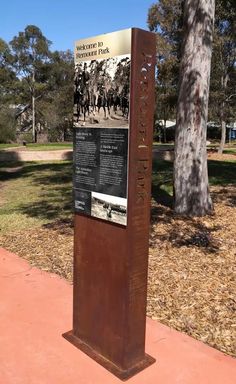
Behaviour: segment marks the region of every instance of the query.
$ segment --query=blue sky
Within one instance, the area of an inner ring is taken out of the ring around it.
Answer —
[[[35,1],[29,0],[5,0],[1,3],[0,26],[0,37],[8,42],[28,25],[31,24],[38,26],[46,37],[53,42],[52,49],[63,50],[69,49],[73,50],[75,40],[130,27],[135,27],[147,29],[147,15],[149,7],[156,1],[150,0],[70,0],[39,0]]]

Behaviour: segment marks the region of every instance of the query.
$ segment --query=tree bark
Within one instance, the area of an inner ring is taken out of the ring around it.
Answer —
[[[218,151],[219,154],[222,154],[224,149],[226,138],[226,130],[225,111],[225,100],[223,100],[221,104],[220,116],[221,128],[221,140],[220,145]],[[229,77],[227,73],[225,76],[222,76],[221,82],[223,94],[226,95],[226,93]]]
[[[223,102],[221,106],[220,120],[221,122],[221,140],[220,145],[218,151],[219,154],[222,154],[224,149],[226,138],[226,123],[225,119],[224,114],[225,103]]]
[[[180,73],[179,96],[178,100],[175,143],[174,180],[175,213],[196,216],[201,216],[211,212],[213,207],[209,192],[208,179],[206,141],[209,86],[212,43],[212,39],[214,20],[214,11],[215,7],[214,0],[186,0],[184,12],[186,30],[184,35]]]
[[[32,140],[34,144],[36,142],[35,121],[35,93],[34,89],[35,85],[34,82],[35,84],[35,74],[33,69],[32,80],[32,84],[33,82],[32,87]]]
[[[163,133],[163,142],[166,143],[166,117],[164,118]]]
[[[36,142],[35,127],[35,98],[33,94],[32,97],[32,140],[34,144]]]

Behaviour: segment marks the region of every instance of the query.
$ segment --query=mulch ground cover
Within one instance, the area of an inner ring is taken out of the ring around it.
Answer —
[[[150,317],[206,343],[232,356],[236,356],[236,272],[235,267],[236,245],[236,185],[228,184],[223,186],[215,185],[211,187],[211,193],[214,203],[214,211],[212,215],[200,218],[181,217],[175,214],[167,201],[159,203],[153,198],[152,205],[150,235],[147,315]],[[26,259],[33,265],[46,271],[56,273],[72,282],[73,230],[73,220],[71,216],[34,227],[0,233],[0,245]],[[217,153],[213,153],[208,156],[213,160],[223,160]],[[229,154],[224,156],[223,161],[235,160],[235,155]],[[2,183],[3,190],[7,188],[7,183]],[[50,183],[58,177],[52,176]],[[41,175],[34,171],[37,177]]]
[[[231,154],[229,153],[228,155],[227,153],[222,155],[217,153],[217,151],[208,151],[208,159],[212,160],[216,160],[219,161],[223,159],[225,161],[236,161],[236,152]]]
[[[235,186],[227,186],[227,188],[215,187],[211,189],[214,202],[215,211],[213,215],[202,218],[185,218],[176,216],[170,208],[157,205],[153,209],[151,238],[150,243],[148,301],[147,313],[151,317],[210,345],[232,356],[236,356],[236,271],[235,267],[236,249],[236,212],[235,208],[236,196]]]
[[[213,215],[202,218],[185,218],[176,216],[171,208],[153,202],[152,207],[149,266],[148,298],[147,315],[150,317],[206,343],[232,356],[236,356],[236,296],[235,267],[236,245],[236,213],[235,206],[236,198],[235,187],[229,186],[223,188],[213,187],[211,191],[213,197],[215,210]],[[49,272],[56,273],[72,282],[73,226],[72,220],[66,220],[44,225],[40,228],[5,234],[0,237],[1,246],[27,259],[31,264]]]

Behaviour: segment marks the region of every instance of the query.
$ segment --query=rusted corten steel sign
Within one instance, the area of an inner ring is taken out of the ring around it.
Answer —
[[[148,258],[151,184],[152,154],[152,140],[154,105],[154,78],[156,45],[155,34],[142,30],[133,28],[77,41],[75,48],[74,142],[74,202],[75,212],[73,330],[65,334],[65,338],[121,379],[125,380],[154,362],[153,358],[145,354],[145,336]]]

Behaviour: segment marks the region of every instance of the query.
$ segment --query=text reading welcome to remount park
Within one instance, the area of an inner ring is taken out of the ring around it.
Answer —
[[[107,54],[109,53],[109,47],[103,48],[103,42],[99,42],[97,43],[87,44],[83,44],[75,48],[77,49],[76,56],[77,59],[82,58],[100,55]],[[84,52],[84,51],[88,51],[89,52]],[[80,51],[82,51],[83,52],[78,52]]]

